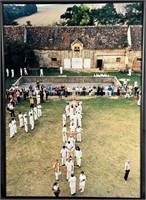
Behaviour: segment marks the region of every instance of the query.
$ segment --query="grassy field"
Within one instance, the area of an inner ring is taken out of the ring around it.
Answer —
[[[79,144],[83,152],[82,167],[79,169],[75,169],[75,174],[78,180],[79,174],[83,169],[87,177],[85,192],[82,194],[77,190],[77,197],[140,197],[140,108],[137,106],[134,98],[129,100],[124,98],[112,99],[105,97],[97,97],[95,98],[81,99],[83,107],[83,140],[81,144]],[[58,100],[58,99],[50,100],[42,104],[43,116],[36,122],[34,130],[26,134],[23,129],[18,128],[18,134],[12,139],[9,138],[9,130],[6,128],[7,135],[6,135],[7,185],[7,196],[53,196],[52,185],[54,182],[54,174],[52,170],[52,166],[56,158],[60,158],[60,150],[63,144],[61,131],[62,129],[62,116],[66,103],[69,99]],[[61,167],[62,174],[59,181],[61,189],[61,196],[70,196],[69,186],[66,180],[66,173],[64,167]],[[124,174],[124,164],[127,159],[131,159],[131,170],[128,181],[126,183],[123,178]],[[21,102],[16,108],[16,116],[20,110],[24,112],[29,110],[29,102]],[[8,113],[6,120],[8,122],[10,117]],[[67,122],[67,127],[69,127],[69,118]],[[77,187],[78,189],[78,181],[77,182]]]

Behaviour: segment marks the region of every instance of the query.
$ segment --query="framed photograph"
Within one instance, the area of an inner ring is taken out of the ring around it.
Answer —
[[[145,93],[145,36],[146,28],[145,24],[146,6],[146,1],[85,1],[28,1],[12,1],[2,0],[0,4],[1,22],[1,47],[2,51],[1,58],[1,143],[1,198],[8,198],[78,198],[96,198],[145,199]]]

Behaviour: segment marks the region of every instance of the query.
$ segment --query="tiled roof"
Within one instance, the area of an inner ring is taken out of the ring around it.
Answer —
[[[131,45],[132,43],[131,48],[133,50],[141,50],[142,44],[142,26],[130,26],[131,38]]]

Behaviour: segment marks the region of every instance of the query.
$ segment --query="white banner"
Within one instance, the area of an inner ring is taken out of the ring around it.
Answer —
[[[91,65],[90,60],[90,59],[84,59],[84,68],[90,68],[90,63]]]
[[[72,58],[72,68],[82,68],[82,58]]]
[[[71,68],[71,66],[70,59],[64,59],[64,68]]]

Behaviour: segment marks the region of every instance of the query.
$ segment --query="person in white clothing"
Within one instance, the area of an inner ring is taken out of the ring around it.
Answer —
[[[63,68],[64,67],[60,66],[60,73],[62,76],[63,72]]]
[[[37,101],[37,105],[40,104],[41,100],[40,96],[40,92],[35,91],[37,92],[36,97]]]
[[[70,157],[66,162],[66,172],[67,170],[66,179],[69,180],[70,179],[72,172],[73,174],[74,167],[73,162],[72,164]]]
[[[33,109],[34,113],[34,120],[37,120],[38,118],[38,110],[36,104],[34,107],[34,111]]]
[[[9,77],[9,69],[7,67],[6,72],[6,76]]]
[[[73,134],[70,134],[69,138],[68,136],[68,142],[69,140],[71,144],[72,143],[75,147],[75,140],[73,136]]]
[[[70,120],[72,120],[72,117],[74,113],[74,108],[72,104],[70,107]]]
[[[18,114],[20,128],[22,128],[24,126],[23,117],[22,113],[20,112],[19,111],[19,116]]]
[[[75,150],[75,153],[74,154],[76,159],[76,163],[78,167],[82,167],[81,166],[82,152],[79,146],[77,146]]]
[[[10,134],[10,138],[14,137],[15,133],[14,134],[14,129],[12,123],[12,121],[10,121],[9,124]]]
[[[24,75],[28,75],[28,73],[26,67],[24,69]]]
[[[79,112],[77,115],[77,125],[81,127],[82,127],[82,116]]]
[[[43,68],[40,68],[40,76],[44,76],[43,72]]]
[[[76,130],[77,127],[77,114],[74,113],[72,116],[72,117],[74,124]]]
[[[29,119],[29,124],[31,124],[31,123],[30,120],[31,122],[30,118],[31,114],[33,117],[33,109],[31,107],[28,113]]]
[[[77,132],[76,136],[76,140],[77,142],[81,142],[81,135],[83,130],[79,125],[76,130],[76,134]]]
[[[11,69],[11,76],[13,79],[14,75],[14,69]]]
[[[42,107],[39,103],[37,106],[38,112],[38,117],[41,117],[42,115],[42,109],[41,111]]]
[[[132,72],[132,69],[130,67],[128,70],[128,74],[126,75],[131,76]]]
[[[65,108],[66,116],[69,117],[70,115],[70,106],[68,102]]]
[[[24,75],[23,74],[23,71],[21,67],[20,69],[20,76]]]
[[[66,143],[67,153],[67,157],[72,156],[73,156],[74,151],[74,147],[75,148],[73,143],[69,141]]]
[[[63,126],[66,125],[66,114],[64,112],[62,116]]]
[[[124,171],[125,169],[125,173],[124,177],[125,181],[127,181],[130,170],[130,160],[128,160],[125,164]]]
[[[28,123],[27,114],[25,113],[23,117],[24,119],[24,124],[25,132],[28,133]]]
[[[76,193],[76,178],[73,173],[72,175],[71,173],[71,176],[68,181],[69,183],[70,190],[71,196],[74,196]]]
[[[86,180],[86,176],[83,171],[80,173],[79,180],[79,188],[80,192],[84,192]]]
[[[65,124],[62,129],[63,142],[66,143],[67,141],[67,129]]]
[[[17,131],[16,121],[13,117],[12,119],[12,125],[14,130],[14,134],[18,132]]]
[[[60,152],[61,156],[61,160],[62,166],[65,166],[67,157],[67,151],[65,146],[63,146]]]
[[[30,119],[31,130],[35,129],[34,128],[34,119],[32,113],[31,113],[29,117]]]

